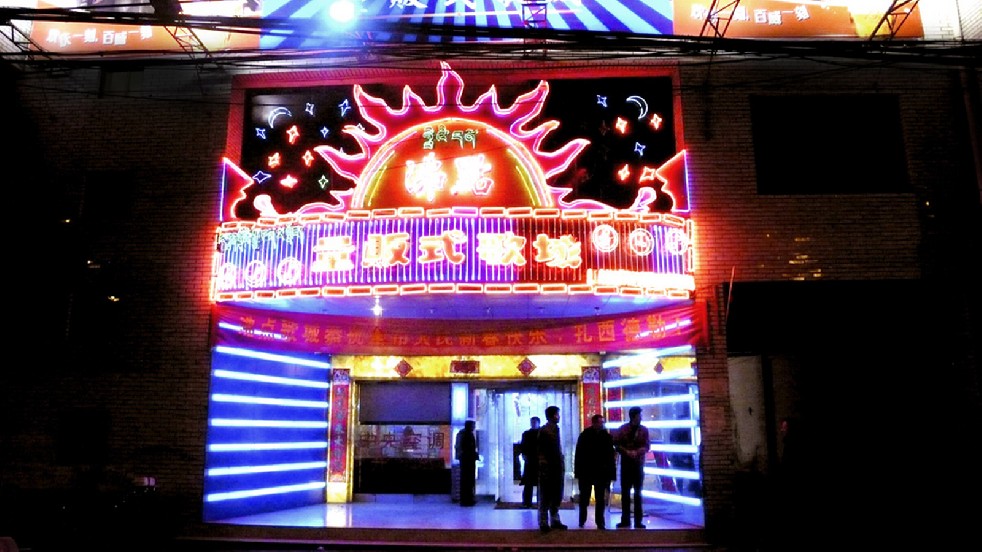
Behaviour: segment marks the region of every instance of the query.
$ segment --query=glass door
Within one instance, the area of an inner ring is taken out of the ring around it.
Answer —
[[[489,477],[487,491],[500,504],[521,505],[523,487],[520,482],[520,476],[524,468],[518,449],[522,433],[530,427],[530,418],[538,415],[543,426],[546,422],[544,411],[550,405],[560,406],[560,428],[566,460],[566,475],[564,498],[568,499],[574,491],[572,487],[572,464],[575,442],[580,430],[580,415],[575,383],[561,382],[547,382],[532,384],[522,382],[488,389],[488,456],[485,460],[485,474]]]

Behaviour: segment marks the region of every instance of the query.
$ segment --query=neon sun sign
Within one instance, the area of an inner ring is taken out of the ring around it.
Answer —
[[[548,185],[549,178],[565,171],[591,141],[575,138],[553,151],[542,150],[543,141],[560,123],[552,119],[526,129],[539,114],[551,88],[546,80],[516,99],[510,107],[500,107],[494,85],[469,105],[463,103],[464,80],[444,62],[433,105],[429,105],[407,85],[403,90],[401,109],[394,109],[356,84],[353,88],[354,104],[363,118],[377,129],[371,133],[359,125],[347,125],[341,131],[355,140],[360,151],[350,154],[326,144],[302,152],[303,166],[314,166],[318,157],[355,186],[329,192],[337,203],[311,202],[290,213],[279,213],[269,194],[258,193],[251,201],[260,215],[256,221],[232,220],[220,225],[212,294],[217,301],[300,296],[475,292],[552,293],[607,293],[688,297],[693,289],[692,223],[687,217],[688,205],[683,150],[659,167],[622,165],[611,178],[622,181],[637,177],[637,196],[628,209],[617,209],[593,199],[566,199],[572,189]],[[299,180],[292,174],[271,175],[283,160],[277,151],[251,176],[226,158],[227,175],[238,183],[225,215],[231,218],[251,187],[271,184],[290,189]],[[672,213],[653,213],[650,207],[659,193],[671,197]],[[278,117],[289,112],[278,106],[269,111],[267,131],[275,131]],[[298,125],[284,127],[286,146],[298,144]],[[663,122],[657,113],[640,120],[656,128]],[[632,122],[618,117],[612,128],[620,133]]]

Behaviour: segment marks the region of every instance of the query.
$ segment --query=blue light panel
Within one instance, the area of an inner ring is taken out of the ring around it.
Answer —
[[[204,493],[204,521],[212,521],[276,510],[323,503],[327,468],[330,364],[321,357],[296,355],[290,356],[219,346],[213,350]]]

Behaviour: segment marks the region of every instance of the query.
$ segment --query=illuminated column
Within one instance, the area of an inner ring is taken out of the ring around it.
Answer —
[[[350,493],[349,462],[349,442],[350,418],[349,414],[351,399],[350,370],[344,369],[332,369],[331,400],[329,431],[329,456],[328,479],[326,493],[326,500],[330,503],[341,503],[348,502]]]
[[[582,423],[581,427],[585,428],[591,425],[591,417],[595,414],[603,414],[601,379],[600,377],[601,371],[601,366],[583,366],[582,371],[581,411]]]

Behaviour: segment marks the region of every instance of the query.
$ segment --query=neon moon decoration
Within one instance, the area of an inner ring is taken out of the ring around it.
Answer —
[[[311,148],[319,158],[354,186],[342,191],[330,190],[337,202],[309,202],[291,213],[279,214],[269,204],[257,220],[230,220],[220,226],[211,290],[214,301],[432,293],[610,294],[689,298],[694,290],[693,226],[688,213],[683,150],[659,167],[646,168],[633,205],[621,210],[592,199],[565,199],[571,189],[549,185],[551,178],[564,172],[591,143],[578,137],[547,151],[543,140],[561,124],[557,120],[537,120],[549,94],[549,82],[542,81],[507,107],[500,106],[494,85],[470,104],[463,104],[464,80],[444,62],[432,106],[406,85],[399,110],[366,92],[360,85],[353,85],[353,106],[370,125],[347,125],[341,130],[359,146],[350,153],[326,144]],[[236,203],[244,198],[243,189],[263,184],[226,158],[226,174]],[[686,208],[670,213],[650,212],[650,204],[658,193],[672,197],[674,205]]]

